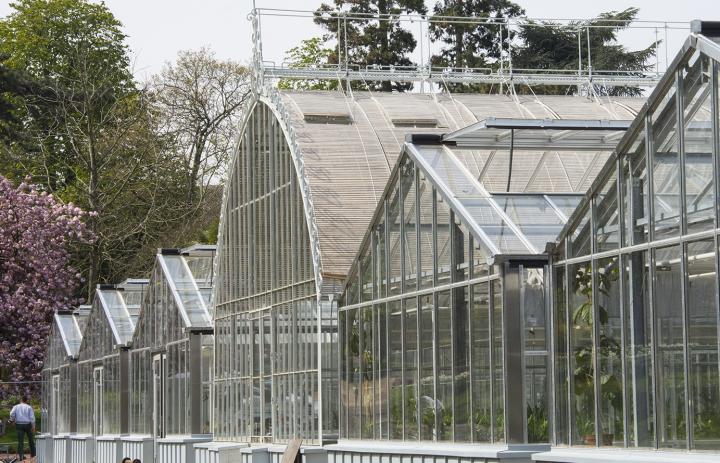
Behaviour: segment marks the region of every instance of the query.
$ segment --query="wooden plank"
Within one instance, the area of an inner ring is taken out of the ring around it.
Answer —
[[[300,451],[302,439],[294,439],[289,442],[286,448],[281,459],[281,463],[294,463],[300,461]]]

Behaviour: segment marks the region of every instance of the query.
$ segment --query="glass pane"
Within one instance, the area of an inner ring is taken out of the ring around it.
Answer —
[[[427,180],[421,180],[419,183],[419,229],[420,251],[420,284],[422,288],[427,288],[432,287],[433,283],[434,250],[433,243],[433,188]]]
[[[711,107],[710,60],[701,58],[689,69],[684,79],[684,115],[685,183],[687,221],[687,228],[688,234],[714,228],[715,204],[715,193],[713,177],[713,145]]]
[[[503,299],[502,284],[500,280],[495,280],[491,282],[492,288],[493,312],[492,329],[493,347],[493,381],[494,395],[493,399],[494,425],[494,434],[495,442],[504,442],[505,438],[504,393],[505,386],[504,381],[503,333]]]
[[[658,388],[659,447],[686,448],[686,416],[685,411],[686,399],[684,383],[683,326],[683,315],[681,299],[681,287],[682,275],[680,266],[681,254],[680,245],[654,250],[655,267],[654,282],[655,319],[658,344],[658,371],[660,384]]]
[[[372,275],[373,271],[372,264],[372,255],[371,251],[372,247],[372,242],[370,246],[365,250],[360,261],[362,280],[361,278],[362,300],[364,302],[373,300],[373,279]]]
[[[453,321],[453,335],[454,391],[454,415],[455,419],[454,440],[458,442],[469,442],[471,438],[470,426],[471,422],[471,405],[469,376],[470,372],[470,325],[468,317],[469,311],[469,287],[456,288],[453,293],[454,300]]]
[[[625,234],[623,245],[625,246],[647,242],[648,236],[648,226],[649,191],[647,178],[646,153],[646,132],[643,124],[642,128],[635,136],[626,153],[621,154],[621,192],[624,211],[623,224]]]
[[[621,350],[622,340],[622,332],[620,304],[620,277],[619,260],[616,256],[596,261],[596,277],[595,286],[597,290],[595,294],[598,315],[599,333],[599,352],[598,361],[600,380],[600,391],[601,435],[600,446],[624,446],[623,390],[622,386],[623,374]]]
[[[418,367],[418,309],[417,300],[415,297],[403,300],[404,308],[404,369],[403,373],[404,381],[404,409],[405,423],[404,436],[406,440],[416,440],[419,438],[418,427],[418,415],[419,411],[418,404],[418,376],[419,372]]]
[[[453,277],[453,281],[463,281],[470,278],[470,253],[471,239],[467,229],[464,225],[458,224],[456,219],[452,227],[454,235],[453,251],[455,256],[455,271]]]
[[[713,239],[690,243],[687,245],[688,331],[688,344],[690,360],[689,370],[690,398],[693,417],[693,448],[702,449],[718,449],[720,445],[720,373],[718,369],[718,312],[716,306],[717,287],[716,282],[716,249]]]
[[[472,378],[473,420],[473,442],[489,443],[491,439],[491,398],[490,331],[490,318],[489,285],[486,281],[473,285],[473,298],[471,310],[472,338]]]
[[[589,255],[591,252],[591,241],[592,235],[590,227],[590,208],[586,205],[584,209],[581,213],[581,218],[572,233],[571,238],[569,241],[569,258]]]
[[[438,389],[436,395],[437,399],[438,427],[437,439],[441,441],[453,440],[453,365],[452,360],[453,356],[452,347],[453,338],[452,325],[453,310],[450,290],[437,293],[437,316],[436,320],[437,330],[437,369],[436,373]]]
[[[565,218],[569,218],[575,211],[582,200],[584,196],[582,195],[560,195],[555,194],[551,195],[546,195],[553,204],[556,207],[562,212]]]
[[[656,239],[675,236],[679,233],[680,221],[679,222],[680,200],[679,156],[677,149],[677,123],[676,98],[675,87],[671,88],[652,117],[653,145],[654,150],[653,169],[654,226]]]
[[[419,341],[420,361],[419,407],[420,415],[420,440],[435,440],[436,436],[436,410],[437,406],[434,385],[435,376],[433,366],[433,332],[434,328],[433,319],[433,295],[420,297]]]
[[[402,313],[400,301],[393,301],[388,303],[389,313],[388,335],[389,347],[388,375],[390,391],[390,439],[403,439],[403,425],[404,421],[403,408],[403,346],[402,323]]]
[[[554,283],[554,304],[555,310],[554,314],[555,334],[555,349],[554,358],[556,375],[555,380],[555,409],[554,413],[555,435],[555,445],[569,444],[568,437],[569,430],[568,423],[568,392],[567,343],[568,329],[567,324],[566,283],[566,272],[564,266],[559,266],[555,268]]]
[[[623,257],[624,273],[624,302],[626,338],[626,347],[627,391],[626,395],[628,415],[628,427],[627,432],[630,444],[639,447],[654,447],[654,404],[652,355],[653,343],[652,321],[649,302],[650,292],[650,278],[647,251],[639,251]]]
[[[572,428],[571,433],[572,443],[576,445],[596,445],[595,430],[594,371],[593,358],[595,354],[593,344],[593,327],[594,321],[592,305],[593,290],[592,281],[592,268],[590,262],[568,265],[569,299],[569,310],[572,326],[570,333],[570,362],[572,374],[571,399]]]
[[[489,199],[485,198],[472,198],[459,200],[484,233],[487,238],[501,253],[508,252],[516,252],[525,253],[530,251],[527,248],[492,205]]]
[[[440,195],[436,193],[436,199],[437,203],[436,210],[436,225],[435,223],[437,238],[437,264],[436,269],[437,285],[447,284],[451,283],[451,261],[452,249],[451,232],[452,228],[450,211]]]
[[[374,254],[375,278],[376,298],[382,298],[386,297],[386,285],[387,281],[386,268],[386,247],[385,222],[383,215],[375,227],[375,236],[374,245],[375,249]]]
[[[549,442],[548,393],[548,356],[545,287],[545,273],[543,268],[523,268],[521,292],[523,304],[524,371],[527,421],[527,442],[532,443]]]
[[[398,189],[396,187],[388,200],[388,225],[389,263],[390,272],[388,286],[388,296],[397,295],[401,293],[402,270],[402,255],[401,224],[402,216],[400,208],[400,197]]]
[[[500,207],[519,228],[536,249],[542,252],[548,242],[555,242],[564,225],[564,222],[542,195],[530,196],[496,195],[493,197]]]
[[[404,284],[404,292],[414,291],[417,287],[418,267],[418,228],[416,225],[416,194],[415,169],[413,164],[409,162],[401,168],[401,193],[403,197],[403,248],[405,265]]]
[[[596,222],[595,224],[596,244],[595,252],[601,252],[618,248],[620,237],[617,192],[617,177],[614,172],[605,182],[601,190],[594,199],[595,206]]]
[[[361,325],[361,354],[360,358],[361,366],[361,383],[362,430],[361,434],[362,438],[373,439],[375,430],[374,409],[374,394],[376,385],[373,366],[374,362],[373,339],[373,307],[365,307],[360,309],[362,318]]]
[[[348,353],[348,386],[347,401],[348,425],[347,430],[349,438],[360,438],[360,421],[359,419],[360,409],[360,321],[358,315],[358,309],[346,311],[348,322],[348,337],[346,338]]]

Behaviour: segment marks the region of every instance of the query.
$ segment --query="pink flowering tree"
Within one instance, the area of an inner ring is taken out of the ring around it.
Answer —
[[[78,285],[82,282],[82,276],[70,263],[70,248],[76,244],[89,242],[93,239],[82,221],[88,213],[70,204],[65,204],[51,195],[38,191],[34,186],[23,183],[17,187],[0,175],[0,381],[15,383],[14,387],[0,388],[0,399],[4,399],[7,394],[22,392],[36,394],[39,389],[40,376],[53,314],[57,310],[72,309],[83,302],[76,297]]]

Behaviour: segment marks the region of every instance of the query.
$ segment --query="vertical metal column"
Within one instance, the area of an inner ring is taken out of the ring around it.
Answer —
[[[129,390],[130,376],[129,349],[124,347],[120,349],[119,353],[120,399],[119,403],[120,411],[120,434],[129,434],[129,412],[130,406],[129,402],[130,394]]]
[[[190,434],[195,435],[202,434],[202,358],[201,354],[202,346],[202,334],[198,332],[190,332],[188,345],[190,358],[189,369],[190,384],[189,385],[190,395]]]

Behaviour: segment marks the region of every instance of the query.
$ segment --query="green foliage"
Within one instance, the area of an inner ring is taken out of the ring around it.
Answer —
[[[415,50],[417,43],[412,33],[402,27],[397,19],[401,13],[415,13],[426,14],[426,9],[423,0],[334,0],[333,5],[323,3],[316,12],[315,22],[327,30],[326,40],[333,40],[339,42],[340,55],[335,48],[329,55],[329,63],[341,63],[346,60],[352,64],[362,66],[409,66],[413,64],[408,55]],[[358,88],[387,91],[408,91],[413,84],[396,82],[369,82],[367,83],[357,83]],[[338,22],[338,17],[347,14],[363,16],[382,15],[383,20],[361,17]],[[348,51],[347,57],[343,56],[346,47]]]
[[[613,11],[602,14],[592,20],[561,25],[548,21],[532,23],[521,28],[519,36],[523,44],[513,52],[513,67],[521,69],[555,69],[577,72],[579,52],[583,55],[583,68],[587,68],[588,46],[586,27],[590,25],[590,51],[594,70],[625,71],[636,73],[650,69],[648,60],[656,54],[658,44],[654,43],[641,50],[631,51],[618,42],[618,34],[628,27],[629,23],[637,18],[639,8],[629,8],[619,12]],[[641,94],[641,89],[633,87],[608,87],[596,84],[593,90],[599,94],[615,96],[636,96]],[[573,94],[577,92],[577,86],[547,86],[541,89],[533,89],[536,93],[557,94]],[[517,89],[522,92],[530,89]]]
[[[497,68],[501,57],[500,48],[500,24],[483,24],[445,20],[440,18],[430,20],[429,29],[432,38],[443,45],[440,51],[431,57],[432,66],[456,68]],[[520,16],[525,13],[524,9],[510,0],[444,0],[436,2],[433,11],[436,16],[455,16],[471,18],[490,18],[497,19]],[[449,83],[448,88],[453,92],[467,92],[488,91],[487,85],[476,84],[470,85]],[[508,28],[503,28],[502,48],[506,50],[516,33],[508,34]]]
[[[327,46],[327,42],[321,37],[314,37],[302,41],[298,46],[292,48],[286,52],[285,60],[290,68],[298,68],[318,66],[321,67],[328,65],[333,54],[333,49]],[[338,81],[314,79],[281,79],[278,83],[278,88],[285,90],[336,90],[339,86]]]
[[[529,443],[540,443],[549,442],[549,423],[547,413],[546,404],[542,402],[534,405],[530,404],[527,405],[527,437]]]

